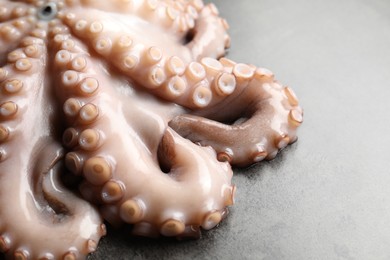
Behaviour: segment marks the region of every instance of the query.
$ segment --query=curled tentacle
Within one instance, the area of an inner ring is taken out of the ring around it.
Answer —
[[[98,53],[109,60],[120,72],[128,76],[152,93],[166,99],[190,108],[202,108],[217,102],[225,97],[234,87],[233,76],[231,72],[225,71],[223,66],[214,58],[223,55],[226,44],[227,46],[226,22],[217,16],[216,8],[212,4],[203,8],[197,20],[193,31],[194,35],[192,40],[185,46],[181,40],[173,37],[167,37],[159,28],[149,24],[141,23],[136,26],[123,16],[112,17],[101,11],[91,11],[87,17],[84,13],[74,11],[72,16],[63,18],[63,23],[69,26],[74,34],[90,43],[89,45]],[[150,31],[149,35],[143,35],[142,31]],[[97,16],[107,18],[96,20]]]
[[[192,54],[193,59],[198,61],[205,57],[214,58],[219,58],[225,54],[225,49],[230,47],[230,38],[226,31],[227,31],[229,27],[227,21],[220,17],[218,10],[213,4],[209,4],[202,9],[196,22],[194,29],[191,33],[193,37],[189,42],[186,47],[190,49]]]
[[[239,166],[246,166],[264,159],[272,159],[276,156],[277,152],[296,140],[296,129],[303,122],[302,110],[299,106],[297,98],[290,88],[282,86],[273,80],[273,76],[270,72],[263,69],[257,69],[252,76],[247,78],[237,77],[237,89],[242,89],[237,96],[233,94],[230,98],[214,107],[198,112],[202,115],[206,114],[220,121],[237,121],[231,125],[193,115],[183,115],[175,118],[168,124],[183,136],[202,145],[211,146],[217,151],[219,160],[226,161]]]
[[[14,51],[15,55],[9,55],[7,64],[0,69],[0,148],[1,152],[0,167],[0,202],[2,206],[0,210],[0,249],[9,259],[29,259],[54,258],[75,259],[85,256],[96,248],[96,244],[105,231],[100,217],[95,209],[87,203],[62,187],[59,178],[59,173],[62,169],[61,162],[64,156],[63,149],[56,140],[56,129],[51,126],[52,114],[55,109],[51,90],[40,79],[44,78],[47,53],[46,48],[40,44],[45,39],[30,37],[22,41],[22,46]]]
[[[72,48],[65,51],[60,43],[55,43],[58,48],[56,55],[56,69],[62,77],[57,90],[58,96],[64,100],[64,111],[69,127],[64,136],[64,142],[72,151],[67,154],[65,162],[69,170],[78,175],[84,176],[85,181],[80,188],[84,197],[99,204],[103,216],[115,225],[122,223],[134,224],[133,232],[137,235],[153,236],[161,234],[167,236],[188,236],[198,234],[193,231],[199,228],[210,229],[217,225],[226,213],[225,208],[233,203],[234,189],[230,182],[232,174],[229,164],[218,162],[212,149],[200,147],[181,137],[165,126],[167,122],[142,109],[137,112],[137,105],[131,102],[125,107],[118,100],[130,98],[109,84],[109,75],[100,68],[86,54],[82,44],[70,37],[64,41],[73,41]],[[153,125],[153,131],[140,136],[130,122],[142,121],[142,126]],[[82,69],[75,68],[74,64],[83,63]],[[153,141],[144,141],[153,137]],[[83,61],[77,62],[81,56]],[[167,175],[161,168],[168,172]]]

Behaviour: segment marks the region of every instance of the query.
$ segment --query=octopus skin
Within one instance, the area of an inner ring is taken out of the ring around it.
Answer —
[[[214,4],[204,5],[201,0],[35,0],[13,1],[1,0],[0,6],[0,206],[0,224],[0,249],[8,259],[82,259],[96,249],[99,239],[106,234],[103,219],[113,226],[132,225],[132,235],[152,237],[167,236],[181,239],[199,237],[202,229],[210,229],[218,225],[234,202],[235,186],[231,183],[232,175],[231,165],[247,166],[265,159],[273,159],[279,151],[297,139],[296,132],[303,119],[302,110],[293,91],[276,81],[272,72],[262,68],[232,61],[222,57],[230,44],[227,22],[220,17]],[[73,180],[71,184],[63,184],[68,177]]]

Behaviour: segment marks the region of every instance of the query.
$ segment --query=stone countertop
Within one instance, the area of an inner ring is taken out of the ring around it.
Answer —
[[[384,0],[310,0],[280,1],[262,0],[215,0],[222,16],[228,20],[233,44],[227,56],[236,61],[254,64],[272,70],[279,81],[292,87],[296,92],[305,111],[305,121],[299,132],[299,141],[285,149],[275,160],[258,164],[248,169],[236,169],[233,181],[238,187],[236,203],[231,209],[231,214],[218,228],[203,233],[203,238],[196,241],[151,240],[128,238],[111,230],[109,235],[101,241],[98,251],[89,259],[390,259],[390,164],[388,148],[390,144],[390,1]]]

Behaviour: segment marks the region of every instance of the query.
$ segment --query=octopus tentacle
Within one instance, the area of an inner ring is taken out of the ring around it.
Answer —
[[[220,121],[237,121],[232,126],[194,115],[186,115],[178,116],[169,122],[169,126],[185,137],[202,145],[212,146],[218,153],[218,159],[235,165],[246,166],[265,159],[273,159],[279,150],[284,148],[297,139],[296,134],[297,127],[303,122],[302,110],[294,93],[289,87],[283,87],[273,79],[273,74],[267,70],[252,68],[254,73],[237,77],[237,88],[242,90],[238,95],[234,95],[221,104],[199,112],[201,116],[205,114]],[[242,102],[248,106],[241,107]],[[242,121],[242,116],[246,117]]]
[[[230,37],[227,33],[229,26],[226,20],[220,17],[219,16],[219,12],[214,4],[208,4],[202,9],[196,22],[195,26],[192,33],[193,37],[186,46],[191,52],[193,60],[199,60],[205,57],[214,58],[219,58],[225,54],[225,49],[230,47]]]
[[[212,149],[200,147],[181,137],[170,129],[163,126],[154,134],[163,138],[158,147],[147,147],[128,122],[126,108],[117,103],[123,97],[109,83],[109,75],[96,65],[93,59],[86,54],[83,45],[68,35],[68,41],[73,41],[74,45],[71,49],[64,50],[61,44],[57,44],[56,63],[56,70],[62,74],[62,83],[59,87],[58,94],[64,101],[64,113],[68,120],[69,129],[65,132],[64,141],[73,151],[67,154],[65,162],[69,170],[84,177],[86,181],[81,190],[85,197],[102,204],[101,211],[107,220],[114,223],[121,222],[134,224],[134,233],[138,235],[154,236],[160,234],[167,236],[183,236],[196,235],[191,231],[199,227],[209,229],[217,225],[225,214],[225,208],[233,203],[234,189],[230,182],[232,174],[229,164],[218,162]],[[75,68],[74,63],[79,57],[83,57],[83,68]],[[133,114],[132,116],[150,120],[146,116]],[[100,194],[100,198],[90,197],[94,192]],[[163,173],[161,166],[169,173]],[[159,150],[160,156],[156,155]]]
[[[0,69],[0,143],[1,155],[0,163],[1,167],[0,178],[0,202],[3,206],[0,210],[0,250],[10,259],[23,259],[54,258],[75,259],[86,255],[95,249],[96,244],[105,231],[100,217],[95,209],[87,203],[63,188],[59,180],[63,155],[62,147],[53,139],[55,134],[50,121],[53,108],[51,92],[41,80],[46,72],[47,52],[43,45],[33,44],[14,50],[18,54]],[[22,42],[38,43],[44,40],[31,37]],[[45,234],[43,239],[37,234]],[[29,104],[35,109],[28,108]],[[45,158],[40,161],[36,158]],[[6,208],[11,202],[12,206]]]
[[[191,49],[172,40],[166,41],[164,50],[152,44],[157,38],[144,39],[133,34],[128,27],[113,27],[110,23],[110,19],[105,19],[101,21],[94,21],[93,14],[87,19],[83,13],[83,19],[76,15],[72,15],[71,19],[64,21],[78,37],[89,40],[93,49],[100,54],[107,58],[122,72],[132,79],[146,87],[148,91],[163,98],[190,108],[202,108],[217,103],[233,92],[235,87],[235,79],[232,71],[227,71],[218,60],[211,58],[204,58],[199,62],[191,62]],[[218,25],[206,30],[212,30],[217,26],[218,35],[225,34],[224,24],[222,20],[216,16],[216,12],[210,7],[204,7],[200,20],[205,19],[204,23],[210,20],[216,21]],[[200,33],[194,40],[193,48],[197,55],[209,54],[201,43],[207,36]],[[214,56],[221,55],[225,45],[223,41],[218,40],[216,44],[220,46]],[[203,22],[199,22],[199,26],[204,27]]]

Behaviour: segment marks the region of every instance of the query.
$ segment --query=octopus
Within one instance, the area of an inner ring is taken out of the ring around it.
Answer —
[[[296,131],[304,119],[294,91],[275,80],[272,71],[252,65],[235,62],[223,57],[230,44],[227,22],[220,17],[216,6],[195,0],[0,0],[0,250],[7,259],[83,259],[97,248],[100,238],[106,234],[106,223],[116,227],[130,224],[132,235],[151,237],[198,238],[203,230],[214,229],[226,216],[229,208],[234,202],[235,187],[232,183],[232,166],[245,167],[263,160],[272,160],[279,151],[297,140]]]

